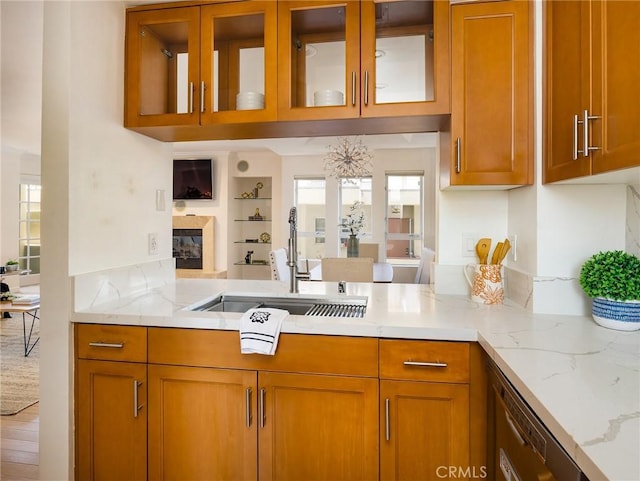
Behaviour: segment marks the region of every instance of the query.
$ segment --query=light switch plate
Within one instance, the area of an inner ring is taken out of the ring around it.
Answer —
[[[478,239],[476,234],[470,233],[462,233],[461,248],[461,253],[462,257],[476,257],[476,252],[475,247]]]

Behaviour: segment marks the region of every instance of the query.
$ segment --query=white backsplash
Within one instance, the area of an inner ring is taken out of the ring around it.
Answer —
[[[75,310],[87,309],[95,305],[116,301],[122,297],[134,295],[138,292],[145,292],[150,288],[158,287],[173,283],[175,279],[175,260],[171,258],[162,260],[82,274],[74,276],[74,282]]]
[[[627,188],[627,208],[626,231],[626,251],[640,257],[640,184],[638,185],[629,185]]]

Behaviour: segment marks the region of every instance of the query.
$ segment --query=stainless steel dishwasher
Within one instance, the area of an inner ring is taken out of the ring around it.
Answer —
[[[506,481],[589,481],[580,469],[535,414],[497,366],[491,361],[489,365],[489,411],[490,425],[488,442],[490,465],[489,470],[495,473],[494,480]]]

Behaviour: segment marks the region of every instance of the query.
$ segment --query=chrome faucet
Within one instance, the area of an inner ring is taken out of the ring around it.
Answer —
[[[290,234],[288,244],[288,260],[287,264],[290,270],[290,293],[299,293],[298,285],[299,279],[304,279],[308,280],[310,276],[307,259],[307,268],[306,272],[302,272],[298,271],[297,237],[297,212],[296,207],[291,207],[289,214]]]

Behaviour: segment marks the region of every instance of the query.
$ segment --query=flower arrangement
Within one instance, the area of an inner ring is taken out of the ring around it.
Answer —
[[[351,235],[358,236],[364,227],[365,221],[364,213],[362,209],[363,202],[359,201],[355,201],[349,208],[349,213],[346,215],[345,220],[338,226],[349,230]]]
[[[592,298],[601,297],[619,301],[640,300],[640,257],[621,251],[606,251],[595,254],[582,265],[579,280],[580,284],[585,293]]]

